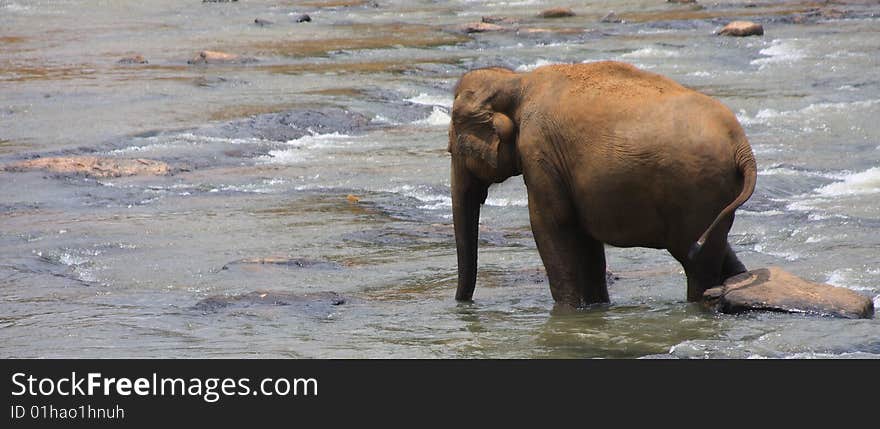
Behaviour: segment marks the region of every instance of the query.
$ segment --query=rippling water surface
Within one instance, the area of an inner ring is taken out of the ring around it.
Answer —
[[[612,305],[573,314],[551,314],[552,301],[529,227],[525,189],[520,177],[491,188],[481,225],[480,270],[474,304],[453,301],[456,278],[446,137],[453,84],[468,69],[498,64],[523,71],[547,64],[615,59],[661,73],[722,100],[737,114],[752,143],[760,168],[757,192],[739,212],[730,239],[747,267],[778,265],[805,278],[847,287],[880,302],[880,9],[876,1],[839,2],[817,11],[813,2],[719,2],[696,7],[657,0],[593,1],[574,4],[575,17],[547,21],[534,16],[555,2],[400,1],[352,2],[241,1],[227,4],[191,1],[52,1],[0,0],[0,164],[36,157],[87,155],[161,160],[171,165],[173,175],[103,178],[38,171],[0,171],[0,357],[573,357],[880,357],[880,321],[838,320],[782,314],[715,315],[685,301],[685,280],[678,264],[663,251],[607,248],[609,268],[619,277],[610,288]],[[256,292],[297,298],[282,305],[237,300],[224,307],[196,305],[207,297]],[[727,21],[740,17],[764,23],[764,37],[728,38],[711,34]],[[465,35],[456,27],[490,15],[516,18],[505,31]],[[230,64],[191,65],[186,62],[205,49],[232,53],[256,60]],[[118,64],[119,58],[141,54],[148,64]],[[599,19],[613,10],[624,22],[603,24]],[[325,298],[330,290],[346,298],[342,306]],[[302,12],[311,15],[310,23],[294,22]],[[256,17],[273,25],[255,25]]]

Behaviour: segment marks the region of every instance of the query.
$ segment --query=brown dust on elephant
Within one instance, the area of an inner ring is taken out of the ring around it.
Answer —
[[[685,267],[688,301],[698,301],[706,289],[721,284],[725,278],[747,271],[726,240],[736,209],[752,196],[756,183],[756,163],[751,147],[735,115],[717,100],[684,87],[667,78],[618,62],[609,61],[583,64],[545,66],[523,74],[496,67],[469,71],[456,85],[449,139],[454,226],[458,261],[457,300],[472,300],[476,282],[479,213],[490,186],[522,173],[527,189],[531,228],[548,276],[551,292],[557,306],[583,307],[591,304],[608,302],[604,245],[665,249]]]

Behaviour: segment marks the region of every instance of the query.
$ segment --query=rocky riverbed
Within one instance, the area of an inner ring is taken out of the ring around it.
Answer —
[[[721,100],[736,113],[752,143],[760,169],[756,194],[738,212],[730,240],[748,268],[777,266],[809,281],[843,287],[878,304],[880,293],[880,94],[878,29],[880,6],[870,1],[765,1],[677,2],[634,0],[563,4],[549,1],[258,1],[214,2],[165,0],[104,2],[0,0],[0,357],[573,357],[880,358],[879,319],[834,319],[803,314],[757,313],[720,314],[685,302],[684,274],[669,254],[649,249],[608,249],[612,305],[571,314],[556,314],[529,226],[525,188],[518,177],[490,189],[481,225],[480,270],[474,304],[453,301],[456,280],[446,147],[452,87],[462,72],[495,64],[523,72],[543,65],[613,59],[661,73]],[[759,24],[763,33],[731,37],[718,34],[733,20]]]

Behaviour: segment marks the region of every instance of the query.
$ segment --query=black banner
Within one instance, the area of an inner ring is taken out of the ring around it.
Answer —
[[[247,425],[268,419],[290,426],[307,421],[336,426],[344,422],[387,422],[404,420],[414,412],[431,421],[455,419],[472,412],[501,421],[515,422],[523,416],[565,418],[623,408],[631,410],[618,416],[622,419],[657,416],[702,414],[780,412],[784,403],[791,403],[798,410],[829,410],[834,403],[842,403],[850,410],[872,410],[875,395],[860,388],[871,386],[880,366],[879,361],[770,361],[564,360],[496,361],[474,360],[51,360],[3,360],[7,428],[109,425],[127,427],[192,424]]]

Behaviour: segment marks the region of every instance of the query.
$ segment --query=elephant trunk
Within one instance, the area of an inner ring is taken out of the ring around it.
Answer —
[[[456,294],[456,300],[463,301],[471,300],[475,289],[477,269],[477,248],[478,244],[480,207],[485,201],[488,189],[488,184],[483,183],[469,172],[463,161],[458,161],[453,155],[452,166],[452,200],[454,228],[457,252],[458,272],[458,284]]]

